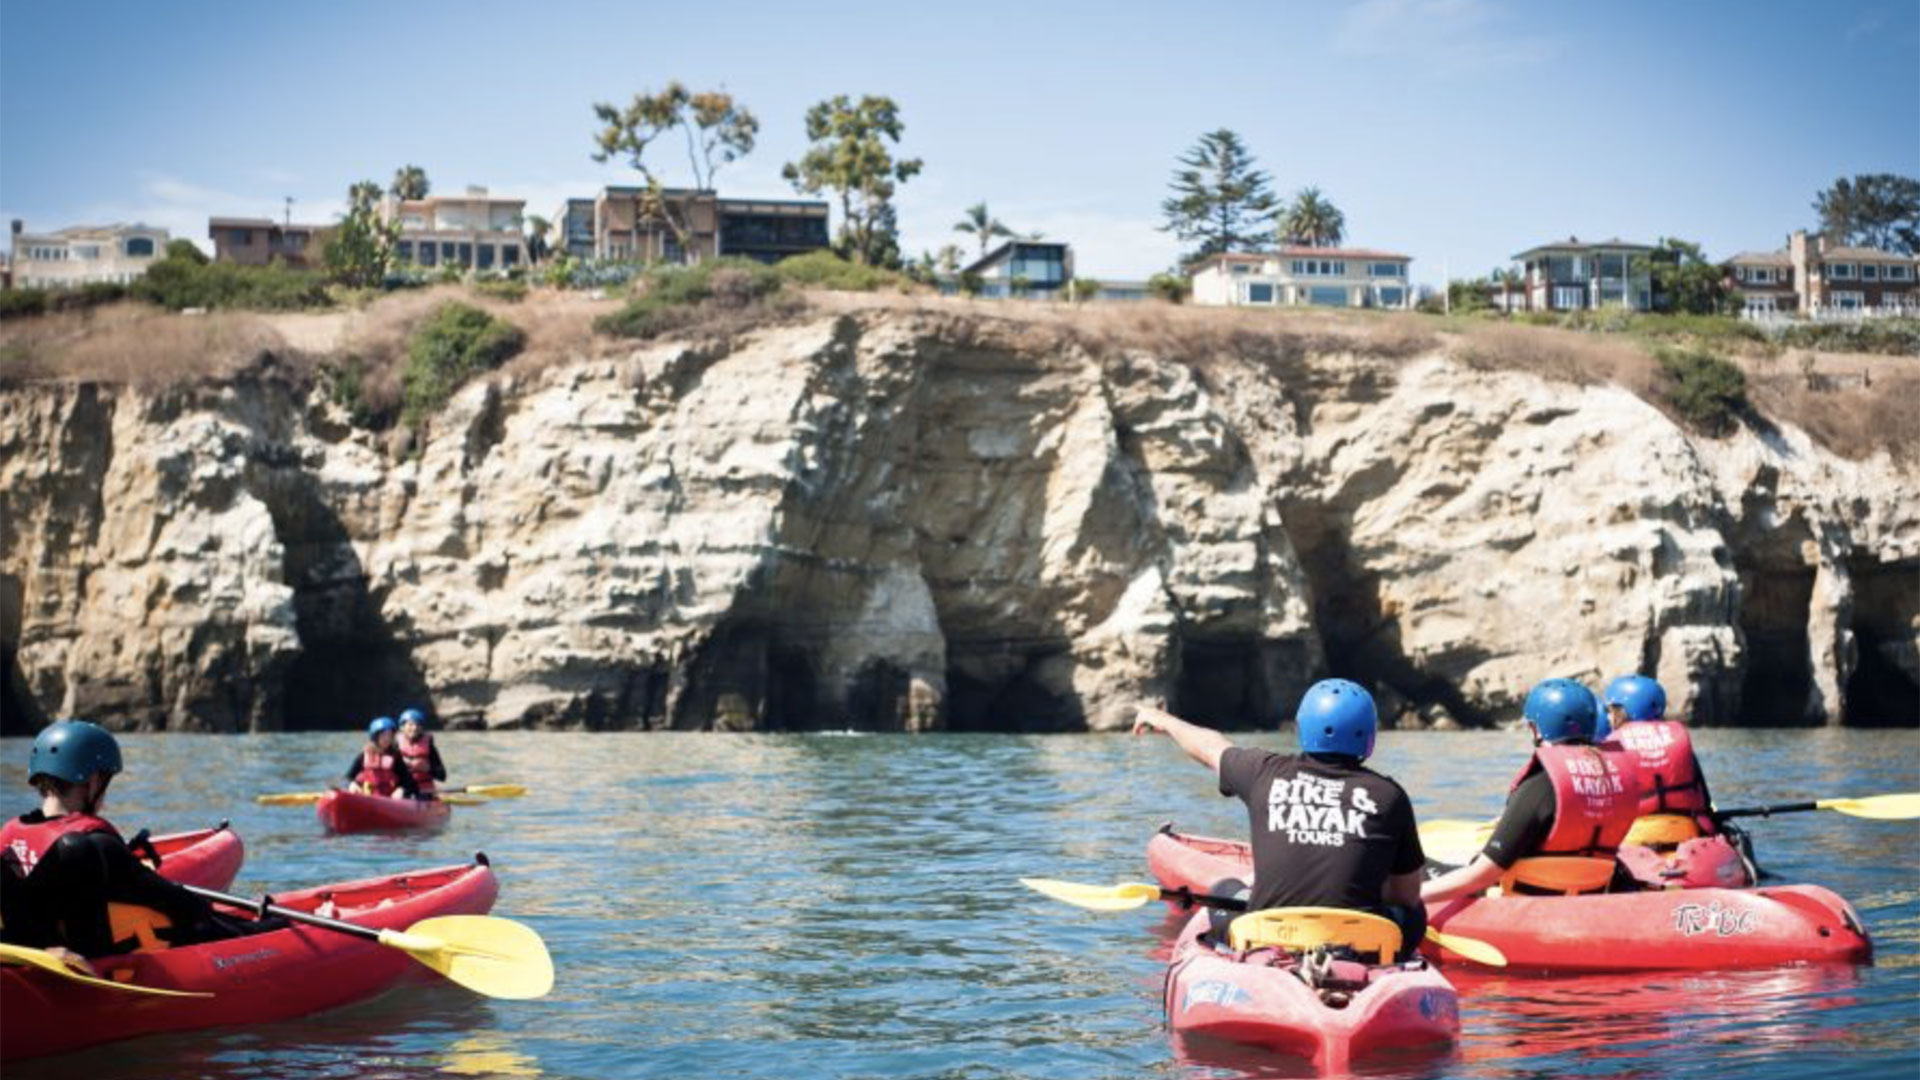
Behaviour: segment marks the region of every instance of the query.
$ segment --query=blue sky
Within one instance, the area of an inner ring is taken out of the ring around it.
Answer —
[[[419,163],[443,191],[478,182],[546,214],[565,196],[632,180],[631,169],[590,160],[594,100],[622,101],[671,80],[730,90],[762,119],[759,148],[718,177],[725,194],[794,197],[778,170],[804,150],[803,111],[833,93],[892,95],[907,125],[902,151],[927,163],[897,200],[908,253],[966,240],[949,229],[967,205],[984,199],[1010,226],[1073,242],[1082,274],[1139,278],[1168,266],[1181,248],[1156,226],[1174,159],[1205,130],[1238,130],[1283,193],[1315,184],[1346,212],[1349,243],[1410,253],[1417,281],[1485,272],[1531,244],[1564,236],[1696,239],[1715,257],[1779,246],[1790,229],[1812,225],[1811,198],[1837,176],[1882,171],[1920,174],[1920,0],[1791,3],[1651,0],[1531,4],[1498,0],[1361,0],[1352,4],[978,3],[953,5],[544,2],[272,3],[0,0],[0,219],[24,218],[30,231],[117,220],[160,224],[205,243],[209,214],[276,215],[291,195],[296,219],[325,220],[340,211],[348,183]],[[665,156],[669,182],[688,179],[683,157]]]

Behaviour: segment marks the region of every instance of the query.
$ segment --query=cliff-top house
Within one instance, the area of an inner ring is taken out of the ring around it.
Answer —
[[[425,267],[450,265],[473,270],[510,270],[527,262],[523,232],[524,199],[492,196],[485,187],[470,185],[461,195],[431,195],[421,200],[399,200],[388,195],[380,204],[381,219],[401,226],[396,249],[399,261]]]
[[[16,230],[12,236],[12,283],[19,288],[69,288],[98,283],[127,284],[144,275],[149,267],[164,255],[170,238],[167,229],[136,224],[135,225],[79,226],[37,235]]]
[[[212,217],[209,221],[209,236],[215,248],[214,260],[254,266],[265,266],[278,259],[291,267],[318,266],[327,241],[335,230],[335,226],[276,222],[268,218]]]
[[[1495,291],[1494,304],[1508,311],[1562,311],[1622,307],[1639,312],[1653,307],[1651,275],[1638,263],[1654,251],[1653,246],[1615,239],[1587,243],[1571,235],[1567,240],[1542,244],[1515,254],[1512,259],[1521,265],[1519,284]]]
[[[1407,279],[1411,258],[1403,254],[1367,249],[1284,245],[1269,253],[1224,253],[1205,257],[1187,268],[1194,304],[1233,306],[1307,306],[1408,309],[1415,301]]]
[[[672,215],[678,231],[648,204],[648,189],[635,186],[608,186],[592,198],[570,198],[555,211],[547,241],[554,252],[598,260],[685,263],[721,256],[751,258],[765,263],[829,246],[828,207],[825,201],[721,198],[712,190],[665,188],[659,193],[665,212]]]

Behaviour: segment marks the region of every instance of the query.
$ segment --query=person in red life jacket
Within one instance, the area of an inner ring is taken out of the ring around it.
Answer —
[[[375,718],[368,726],[368,742],[353,759],[344,776],[358,791],[378,796],[423,798],[410,771],[395,744],[396,722],[392,717]]]
[[[1635,754],[1643,786],[1639,808],[1640,816],[1667,814],[1690,818],[1701,836],[1719,831],[1711,812],[1712,799],[1686,727],[1664,717],[1667,701],[1664,689],[1653,679],[1635,674],[1617,677],[1605,690],[1605,703],[1614,726],[1611,739]]]
[[[1511,786],[1506,806],[1486,846],[1466,865],[1442,873],[1421,885],[1421,895],[1428,907],[1462,896],[1475,895],[1497,882],[1512,891],[1591,892],[1630,882],[1614,857],[1638,814],[1639,776],[1632,756],[1613,743],[1597,744],[1591,739],[1597,723],[1594,695],[1575,681],[1555,677],[1541,682],[1529,693],[1522,711],[1536,749]]]
[[[425,731],[425,715],[415,707],[402,710],[399,719],[399,732],[396,744],[422,798],[436,798],[436,782],[445,781],[447,774],[432,736]]]
[[[46,727],[34,740],[27,777],[41,797],[40,807],[0,826],[0,940],[48,950],[66,960],[235,937],[284,927],[282,919],[248,920],[217,913],[208,902],[154,872],[100,813],[111,780],[123,769],[120,749],[112,734],[87,721],[62,720]]]
[[[1418,894],[1424,857],[1410,800],[1397,782],[1362,765],[1374,750],[1378,718],[1372,696],[1356,683],[1331,678],[1312,685],[1303,697],[1296,712],[1301,754],[1283,754],[1234,745],[1225,736],[1145,705],[1138,709],[1133,732],[1163,731],[1188,755],[1215,772],[1221,795],[1241,798],[1249,812],[1254,869],[1252,890],[1234,880],[1214,884],[1211,893],[1247,895],[1249,911],[1294,907],[1333,907],[1367,912],[1392,919],[1401,929],[1401,960],[1411,956],[1425,934],[1426,916]],[[1215,939],[1224,941],[1231,912],[1214,921]]]

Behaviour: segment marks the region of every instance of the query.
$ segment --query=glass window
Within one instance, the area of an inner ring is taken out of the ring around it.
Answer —
[[[1247,297],[1249,303],[1270,304],[1274,302],[1274,286],[1269,283],[1252,282],[1247,285]]]
[[[1294,276],[1302,276],[1310,271],[1303,269],[1306,264],[1301,260],[1291,260],[1291,271]]]
[[[417,254],[419,263],[424,266],[431,267],[436,265],[436,245],[432,242],[426,241],[419,244]]]
[[[155,254],[155,247],[153,239],[149,237],[132,237],[127,239],[125,246],[125,254],[131,257],[149,257]]]
[[[479,244],[478,249],[478,269],[489,269],[493,267],[495,259],[495,246],[491,244]]]
[[[1827,267],[1829,276],[1837,280],[1852,280],[1855,276],[1855,265],[1847,263],[1828,263]]]
[[[1584,308],[1584,290],[1578,287],[1558,286],[1553,289],[1553,308],[1562,310]]]
[[[1906,281],[1911,279],[1911,267],[1904,265],[1893,265],[1886,268],[1886,279],[1890,281]]]
[[[402,240],[397,244],[398,255],[399,259],[404,262],[410,262],[414,261],[414,245],[412,241]]]
[[[250,229],[235,228],[230,230],[229,239],[230,243],[237,246],[249,246],[252,242]]]
[[[501,245],[501,260],[503,266],[512,267],[518,264],[520,252],[518,245]]]
[[[1345,307],[1349,304],[1348,290],[1344,287],[1332,286],[1314,286],[1308,290],[1308,303],[1319,306]]]
[[[1245,264],[1233,264],[1230,271],[1234,274],[1239,274],[1243,275],[1249,273],[1251,268]]]
[[[1387,307],[1399,307],[1404,305],[1405,290],[1399,287],[1389,286],[1384,286],[1379,289],[1380,304]]]
[[[1404,267],[1400,264],[1394,263],[1372,263],[1370,272],[1373,277],[1398,277],[1403,276]]]
[[[1878,267],[1876,264],[1866,263],[1859,266],[1860,275],[1860,279],[1864,281],[1873,281],[1878,280]]]
[[[1840,291],[1832,293],[1832,306],[1841,310],[1856,310],[1864,305],[1864,294],[1857,292]]]
[[[462,242],[457,245],[457,263],[464,267],[471,267],[473,263],[473,244],[469,242]]]
[[[1597,257],[1599,276],[1606,277],[1622,278],[1626,276],[1628,267],[1628,259],[1624,253],[1602,253]]]

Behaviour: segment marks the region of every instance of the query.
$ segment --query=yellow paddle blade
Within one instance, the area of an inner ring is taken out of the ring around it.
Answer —
[[[1508,964],[1507,958],[1497,947],[1488,942],[1445,933],[1428,926],[1425,937],[1441,947],[1462,957],[1487,966],[1504,967]]]
[[[1452,865],[1466,865],[1483,847],[1491,834],[1493,822],[1442,819],[1420,823],[1419,832],[1422,846],[1427,856],[1440,863]]]
[[[500,783],[502,784],[483,784],[469,785],[459,790],[469,794],[497,798],[509,798],[525,796],[529,790],[525,785]]]
[[[315,803],[324,796],[325,792],[297,792],[293,793],[267,794],[256,796],[255,802],[261,805],[276,806],[303,805]]]
[[[1049,879],[1022,878],[1022,884],[1054,899],[1090,910],[1103,911],[1120,911],[1133,909],[1160,898],[1162,894],[1159,887],[1144,883],[1125,883],[1113,886],[1096,886]]]
[[[540,936],[528,926],[505,918],[471,915],[433,917],[414,924],[405,931],[381,930],[379,942],[401,949],[458,984],[490,997],[509,999],[530,999],[545,996],[553,985],[554,973],[550,955]]]
[[[209,992],[181,991],[123,983],[91,976],[70,967],[54,954],[41,950],[10,944],[0,943],[0,962],[32,966],[78,983],[123,992],[172,997],[213,997]]]
[[[1852,816],[1880,820],[1902,820],[1920,817],[1920,793],[1903,793],[1857,798],[1839,798],[1819,800],[1816,805],[1821,809],[1830,809]]]
[[[461,806],[485,805],[489,800],[481,797],[461,794],[457,792],[443,792],[436,794],[439,800],[450,805]]]

